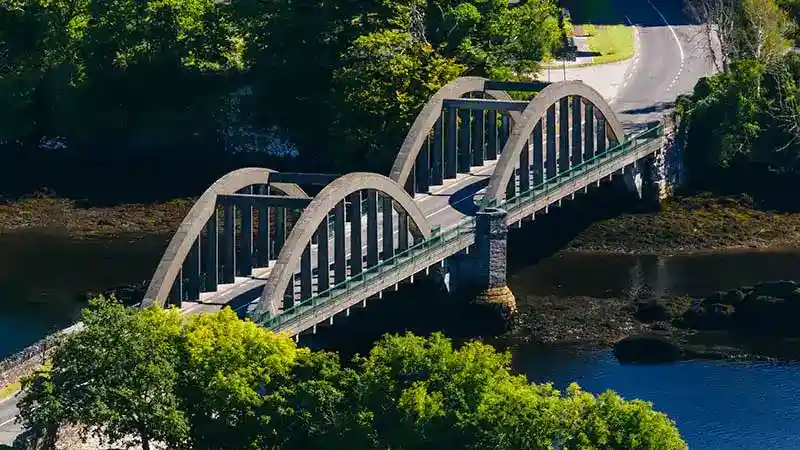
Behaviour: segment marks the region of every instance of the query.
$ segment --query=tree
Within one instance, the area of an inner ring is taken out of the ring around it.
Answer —
[[[242,321],[227,307],[218,313],[190,317],[184,328],[185,339],[180,358],[176,358],[180,378],[176,391],[190,427],[191,448],[203,449],[246,448],[272,448],[276,436],[282,432],[272,425],[276,412],[268,406],[278,398],[282,380],[286,380],[300,355],[306,355],[309,350],[297,350],[292,340],[260,327],[251,321]]]
[[[672,422],[664,414],[656,412],[645,402],[628,402],[610,391],[598,397],[582,392],[575,384],[564,397],[549,384],[531,384],[524,376],[511,373],[509,354],[496,352],[492,347],[478,342],[469,342],[456,351],[450,340],[439,334],[426,338],[409,335],[403,336],[386,336],[374,347],[366,358],[357,359],[358,382],[346,398],[359,405],[360,417],[370,420],[370,437],[376,444],[371,448],[395,448],[416,449],[439,448],[488,449],[533,449],[548,448],[559,443],[567,447],[653,448],[674,449],[686,448]]]
[[[114,441],[120,441],[129,448],[138,445],[147,450],[157,441],[178,445],[185,441],[188,429],[185,415],[179,408],[179,399],[175,388],[178,376],[174,363],[179,356],[178,344],[181,333],[181,318],[178,310],[148,309],[140,312],[125,308],[112,299],[101,298],[92,301],[89,308],[83,310],[82,317],[85,328],[66,337],[53,352],[51,370],[37,374],[25,382],[25,390],[30,393],[20,405],[20,413],[26,428],[51,430],[61,425],[78,425],[85,436],[90,433]]]
[[[753,59],[766,64],[771,64],[781,57],[788,47],[787,38],[795,31],[795,25],[785,11],[781,10],[775,0],[688,0],[686,7],[690,14],[703,25],[706,48],[718,70],[727,71],[734,60]]]
[[[638,448],[685,449],[673,422],[643,401],[626,401],[610,391],[595,397],[572,385],[565,396],[548,384],[533,384],[510,370],[510,355],[478,342],[469,342],[456,349],[445,336],[384,336],[368,354],[344,366],[335,354],[298,349],[292,339],[238,319],[229,309],[213,314],[182,318],[176,309],[149,308],[141,311],[101,299],[83,314],[85,328],[68,337],[55,352],[52,367],[26,381],[21,411],[28,434],[41,443],[53,443],[59,426],[78,425],[97,435],[146,448],[158,440],[175,449],[216,449],[265,448],[279,450],[343,449],[353,450],[453,448],[483,450],[520,450],[558,447],[577,448]]]

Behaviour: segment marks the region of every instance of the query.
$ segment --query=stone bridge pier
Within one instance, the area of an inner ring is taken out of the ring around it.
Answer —
[[[498,308],[504,316],[509,315],[516,311],[515,297],[506,284],[507,264],[507,211],[499,208],[487,208],[478,212],[476,218],[475,245],[473,251],[454,255],[446,260],[444,276],[445,283],[451,293],[460,293],[468,296],[477,303],[491,305]]]

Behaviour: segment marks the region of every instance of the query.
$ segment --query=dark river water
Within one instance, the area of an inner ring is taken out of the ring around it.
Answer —
[[[800,366],[791,364],[693,362],[659,365],[619,365],[608,351],[586,352],[529,347],[515,350],[515,366],[535,381],[551,381],[559,388],[564,388],[573,380],[589,391],[615,390],[625,397],[648,400],[675,419],[691,449],[800,449]],[[33,235],[7,236],[0,236],[0,357],[5,356],[42,336],[46,332],[65,326],[77,317],[80,305],[77,298],[82,291],[99,291],[110,286],[141,281],[150,277],[166,241],[165,237],[144,239],[123,238],[112,241],[83,241]],[[778,279],[800,279],[800,252],[746,252],[673,257],[558,254],[510,274],[509,283],[519,300],[530,295],[613,297],[623,295],[626,290],[647,284],[658,292],[671,294],[708,295],[714,291]],[[357,324],[378,333],[401,330],[404,326],[387,326],[377,307],[372,306],[350,318],[348,322],[320,333],[334,335]],[[454,321],[459,319],[435,314],[425,315],[416,310],[413,320],[428,321],[431,329],[440,329],[443,320]],[[430,287],[404,288],[421,290],[423,296],[437,296]],[[420,295],[402,290],[396,295],[406,298]]]

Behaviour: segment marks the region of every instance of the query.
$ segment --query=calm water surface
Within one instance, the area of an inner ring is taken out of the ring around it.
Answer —
[[[559,388],[565,388],[570,381],[576,381],[592,393],[612,388],[626,397],[649,400],[676,420],[691,449],[800,449],[800,366],[789,364],[744,364],[697,362],[647,366],[618,364],[609,352],[577,352],[556,349],[524,348],[515,353],[515,366],[536,381],[552,381]],[[98,291],[111,286],[142,281],[150,277],[165,245],[165,237],[146,239],[125,238],[113,241],[79,241],[65,238],[20,235],[0,237],[0,355],[5,356],[42,336],[46,332],[65,325],[75,318],[80,306],[75,297],[86,291]],[[528,295],[584,296],[605,297],[622,295],[628,289],[647,285],[662,293],[700,295],[763,281],[782,279],[800,280],[800,252],[752,252],[678,257],[602,256],[574,254],[557,255],[530,267],[513,271],[508,281],[518,298]]]

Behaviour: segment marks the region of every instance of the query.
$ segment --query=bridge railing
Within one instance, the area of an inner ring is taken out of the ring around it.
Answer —
[[[270,317],[261,317],[256,320],[269,329],[280,329],[285,324],[290,321],[302,320],[305,316],[312,316],[317,309],[321,307],[331,305],[355,288],[364,288],[366,284],[379,284],[395,271],[402,270],[412,264],[420,262],[429,263],[429,257],[435,250],[458,240],[468,233],[474,235],[475,223],[475,217],[468,217],[444,231],[440,231],[439,226],[433,229],[434,233],[431,237],[414,245],[390,258],[386,259],[356,275],[347,278],[346,280],[297,303],[291,308],[283,310],[280,314]],[[430,264],[421,265],[419,271],[424,270]]]
[[[593,169],[599,167],[608,161],[623,156],[639,149],[661,136],[663,125],[659,123],[641,132],[628,136],[624,142],[612,147],[601,153],[549,178],[525,191],[514,196],[500,201],[485,199],[481,205],[485,207],[498,207],[508,209],[526,203],[534,198],[558,191],[564,186],[574,182],[582,177]]]

